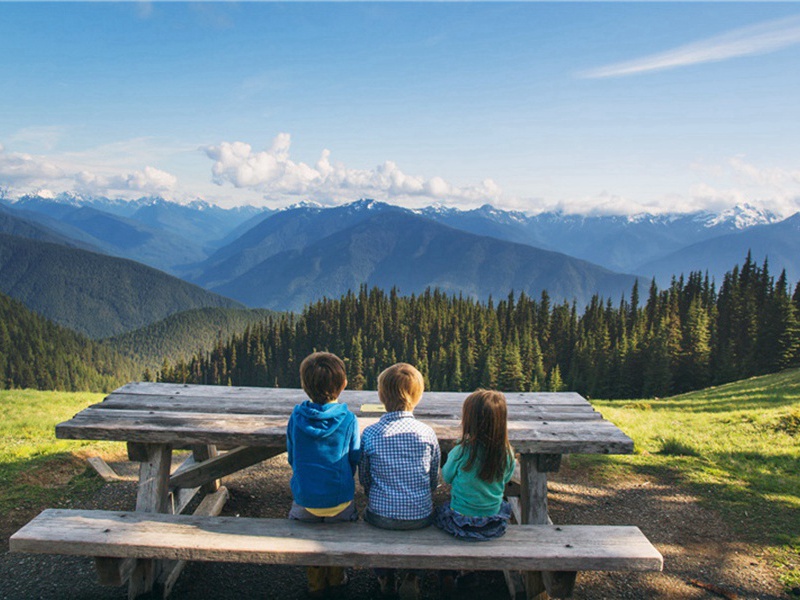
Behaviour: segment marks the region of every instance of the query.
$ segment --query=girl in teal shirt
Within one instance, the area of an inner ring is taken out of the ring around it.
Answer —
[[[458,443],[450,453],[442,470],[444,481],[452,486],[450,502],[438,508],[435,517],[435,525],[459,538],[478,541],[499,537],[504,534],[511,514],[510,505],[503,500],[505,486],[513,475],[515,463],[514,453],[508,439],[506,399],[500,391],[478,390],[466,398],[462,410],[462,435]]]

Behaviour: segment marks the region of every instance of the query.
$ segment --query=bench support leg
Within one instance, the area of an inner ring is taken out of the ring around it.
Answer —
[[[561,571],[559,572],[542,572],[542,578],[548,595],[554,598],[568,598],[572,597],[577,575],[577,572]]]
[[[158,591],[158,596],[165,600],[171,593],[178,578],[188,563],[184,560],[176,561],[165,561],[162,571],[156,584]],[[227,488],[223,486],[215,492],[204,497],[193,514],[199,516],[217,516],[221,513],[229,495]]]
[[[139,486],[136,503],[136,511],[146,512],[167,513],[170,507],[169,498],[169,489],[168,485],[171,465],[171,447],[166,444],[145,444],[147,461],[140,464]],[[151,593],[154,583],[160,574],[162,562],[153,560],[137,560],[136,565],[130,578],[128,592],[128,600],[133,600],[140,596]]]

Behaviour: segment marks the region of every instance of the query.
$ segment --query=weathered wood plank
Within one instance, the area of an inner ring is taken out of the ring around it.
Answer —
[[[91,439],[174,444],[209,444],[285,448],[285,431],[288,418],[252,415],[222,415],[218,414],[145,411],[101,410],[88,408],[70,420],[56,426],[56,437],[64,439]],[[602,420],[566,422],[510,421],[509,436],[513,447],[520,453],[560,454],[573,453],[632,453],[633,441],[610,422]],[[461,432],[458,420],[419,419],[432,427],[441,441],[451,443],[459,439]],[[358,419],[362,429],[376,422],[376,417]]]
[[[547,473],[538,469],[539,455],[533,454],[522,454],[519,459],[520,471],[520,499],[522,524],[549,524],[547,501]],[[527,598],[531,600],[539,600],[545,589],[544,580],[541,571],[530,571],[525,574]]]
[[[273,457],[285,451],[280,448],[258,447],[240,447],[200,463],[196,463],[184,470],[171,476],[169,482],[170,488],[180,488],[201,486],[225,476],[243,469]]]
[[[285,416],[291,414],[296,404],[288,402],[266,402],[249,399],[236,400],[234,399],[216,400],[209,398],[154,396],[145,395],[113,394],[102,402],[91,406],[92,409],[156,411]],[[602,419],[602,415],[588,405],[544,405],[521,404],[508,406],[510,419],[569,420]],[[415,414],[420,417],[461,419],[461,404],[440,404],[423,402],[415,410]],[[385,411],[379,410],[363,410],[364,406],[376,406],[352,404],[348,407],[359,416],[380,416]]]
[[[45,511],[10,538],[10,549],[15,552],[37,552],[51,554],[94,555],[159,559],[330,566],[357,564],[362,567],[420,568],[434,564],[441,569],[491,570],[505,567],[510,570],[619,570],[642,571],[661,570],[663,561],[661,555],[636,527],[599,526],[510,526],[505,536],[479,544],[466,544],[435,528],[415,531],[412,537],[408,532],[382,530],[377,537],[374,528],[362,522],[312,525],[284,519],[266,519],[149,514],[134,512],[50,510]]]
[[[147,461],[140,464],[139,482],[136,503],[136,511],[144,513],[166,513],[169,509],[169,490],[167,485],[171,466],[172,451],[170,444],[148,444],[146,447]],[[159,576],[161,565],[158,561],[150,560],[138,560],[129,578],[128,596],[129,600],[133,600],[152,591],[155,580]],[[98,553],[99,556],[105,556],[105,553]]]
[[[92,456],[87,459],[87,461],[105,482],[113,482],[121,480],[121,478],[100,456]]]
[[[165,599],[170,595],[179,576],[187,564],[186,560],[178,560],[174,561],[170,561],[164,565],[156,586],[161,597]],[[220,487],[219,489],[203,498],[203,499],[193,514],[197,516],[205,516],[209,517],[216,516],[220,514],[229,496],[228,490],[224,487]]]
[[[117,389],[113,393],[128,394],[138,394],[167,396],[172,395],[176,396],[183,395],[216,399],[242,399],[249,398],[259,400],[282,399],[297,403],[304,401],[307,397],[302,389],[286,388],[278,388],[242,387],[144,382],[134,382]],[[589,404],[584,398],[575,392],[504,392],[508,403],[557,404]],[[359,404],[379,402],[376,391],[367,391],[345,390],[340,397],[341,402]],[[428,392],[423,395],[423,401],[450,402],[462,403],[469,392]]]
[[[218,456],[218,451],[216,445],[196,445],[192,447],[192,455],[195,461],[199,463]],[[216,492],[220,487],[221,483],[219,479],[214,479],[203,485],[202,488],[203,492],[208,494]]]
[[[128,558],[94,557],[96,570],[98,577],[98,584],[106,586],[120,586],[127,583],[137,564],[137,559],[133,558]]]

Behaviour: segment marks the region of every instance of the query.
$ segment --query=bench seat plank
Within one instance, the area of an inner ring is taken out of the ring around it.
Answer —
[[[10,538],[10,549],[14,552],[159,559],[301,565],[417,568],[434,565],[439,569],[584,570],[659,571],[664,563],[661,555],[636,527],[593,526],[511,525],[503,538],[478,544],[455,539],[435,528],[411,532],[377,530],[362,522],[357,523],[312,525],[284,519],[266,519],[150,514],[130,512],[47,509]]]
[[[90,439],[150,443],[212,444],[242,446],[285,447],[286,418],[279,415],[247,415],[158,411],[110,410],[87,408],[68,421],[56,426],[56,437],[63,439]],[[574,453],[624,454],[633,452],[633,441],[609,421],[513,421],[509,423],[509,438],[517,452],[551,454]],[[425,423],[431,426],[442,443],[455,442],[461,437],[461,423],[455,420],[424,419]],[[358,420],[362,429],[376,422],[379,417],[365,417]]]

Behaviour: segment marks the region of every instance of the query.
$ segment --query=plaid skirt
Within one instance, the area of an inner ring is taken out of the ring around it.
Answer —
[[[507,525],[511,515],[511,508],[509,502],[503,501],[499,513],[490,516],[470,517],[461,514],[451,508],[449,501],[437,508],[434,518],[434,525],[456,537],[471,541],[485,541],[500,537],[506,532]]]

